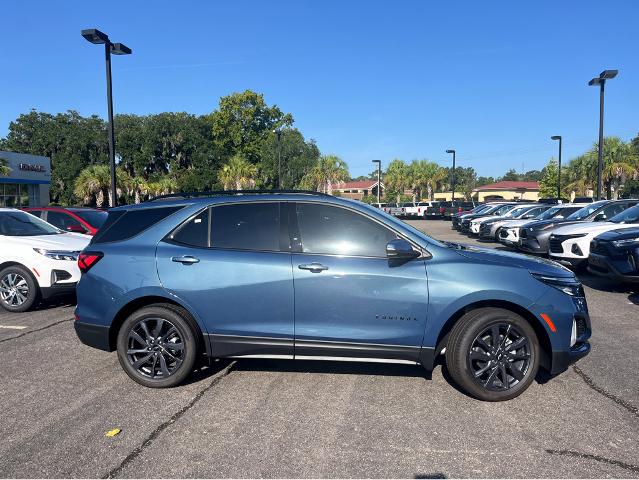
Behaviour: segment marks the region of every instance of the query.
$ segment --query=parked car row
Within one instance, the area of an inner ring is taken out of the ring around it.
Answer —
[[[419,202],[387,203],[374,203],[373,206],[382,210],[398,218],[417,219],[423,218],[438,219],[450,219],[453,214],[463,212],[471,209],[475,207],[478,203],[465,201],[423,201]]]
[[[456,215],[452,217],[452,228],[487,241],[494,241],[525,253],[546,256],[564,265],[574,269],[588,268],[591,273],[620,281],[639,282],[639,199],[623,199],[619,200],[605,200],[584,204],[541,205],[537,203],[525,204],[510,202],[502,202],[482,205],[469,212]]]

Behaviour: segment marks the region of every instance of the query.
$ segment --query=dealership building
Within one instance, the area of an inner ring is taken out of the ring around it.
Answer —
[[[49,193],[51,178],[51,166],[49,157],[30,155],[4,151],[0,151],[0,163],[9,167],[8,175],[0,175],[0,207],[45,206],[49,204]]]

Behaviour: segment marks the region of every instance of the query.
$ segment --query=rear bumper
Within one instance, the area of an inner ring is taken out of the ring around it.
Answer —
[[[46,300],[52,297],[60,295],[64,295],[75,294],[77,282],[73,282],[69,283],[65,283],[55,284],[51,286],[47,287],[42,287],[40,288],[42,299]]]
[[[587,355],[588,355],[591,349],[590,343],[586,341],[577,344],[568,351],[554,351],[552,354],[552,362],[551,375],[555,375],[563,372],[568,369],[568,367]]]
[[[94,348],[106,351],[110,351],[114,350],[110,347],[109,336],[109,327],[98,325],[85,323],[78,321],[74,321],[74,327],[77,335],[81,342],[84,344]]]

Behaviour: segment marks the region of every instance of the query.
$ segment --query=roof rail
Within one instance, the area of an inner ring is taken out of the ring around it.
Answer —
[[[330,195],[325,193],[307,190],[282,189],[276,190],[259,189],[257,190],[221,190],[213,191],[191,192],[186,192],[161,195],[149,199],[150,202],[161,200],[194,198],[199,197],[230,195],[268,194],[301,194],[332,197]]]

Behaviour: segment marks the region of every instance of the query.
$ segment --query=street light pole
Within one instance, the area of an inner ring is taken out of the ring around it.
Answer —
[[[452,194],[452,199],[450,200],[454,201],[455,199],[455,169],[456,151],[453,149],[449,149],[445,151],[447,152],[445,153],[452,153],[453,157],[452,178],[451,182]]]
[[[590,80],[588,84],[590,86],[600,86],[600,102],[599,125],[598,154],[597,177],[597,200],[602,200],[603,182],[602,176],[603,166],[603,154],[604,132],[604,93],[606,80],[614,78],[618,75],[618,70],[604,70],[599,76]]]
[[[561,199],[561,176],[562,154],[562,136],[556,135],[551,137],[552,140],[558,140],[559,142],[559,152],[558,169],[557,192],[557,200]]]
[[[381,190],[381,160],[372,160],[372,163],[377,163],[377,180],[378,178],[377,187],[377,203],[380,204],[381,202],[381,194],[380,196]]]
[[[282,190],[281,173],[281,129],[272,130],[277,136],[278,160],[278,189]]]
[[[108,36],[102,32],[96,29],[86,29],[81,31],[81,35],[89,42],[95,44],[104,44],[105,48],[106,79],[107,89],[108,123],[108,136],[109,156],[111,183],[111,189],[112,207],[117,206],[117,194],[115,162],[115,143],[113,113],[112,86],[111,63],[111,54],[118,55],[127,55],[132,53],[132,50],[121,43],[111,43]]]

